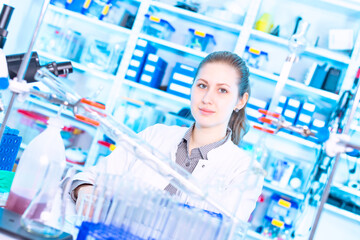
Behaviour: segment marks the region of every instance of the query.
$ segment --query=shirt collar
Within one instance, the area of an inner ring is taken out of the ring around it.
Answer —
[[[226,136],[222,139],[216,142],[208,144],[204,146],[198,148],[201,154],[202,158],[203,159],[207,160],[207,154],[212,150],[224,144],[230,137],[231,140],[232,130],[228,127],[227,126]],[[195,125],[195,122],[186,132],[184,136],[178,146],[183,143],[187,144],[186,145],[186,150],[188,153],[189,146],[188,146],[191,136],[193,130]]]

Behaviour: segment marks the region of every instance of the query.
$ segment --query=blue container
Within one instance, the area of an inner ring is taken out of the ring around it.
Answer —
[[[189,34],[189,35],[186,46],[200,51],[211,52],[216,44],[216,43],[215,39],[213,35],[190,28],[189,30],[188,28]]]
[[[269,103],[268,102],[257,98],[251,97],[250,97],[248,101],[247,106],[256,110],[261,109],[267,110],[269,105]]]
[[[22,137],[18,136],[19,131],[15,129],[11,129],[7,127],[6,127],[1,141],[0,148],[0,170],[12,171],[16,158],[22,139]]]
[[[317,119],[313,119],[313,120],[310,126],[310,130],[315,133],[315,135],[320,131],[321,131],[325,128],[327,124],[326,121]],[[313,142],[318,143],[319,141],[320,140],[316,137],[311,137],[311,136],[307,138],[309,140]]]
[[[147,14],[145,14],[145,19],[142,31],[146,34],[159,38],[166,40],[170,40],[171,37],[173,32],[175,32],[175,28],[167,21],[158,17]]]
[[[195,68],[191,66],[180,63],[176,63],[175,67],[174,67],[168,84],[167,91],[168,92],[175,95],[185,98],[190,99],[190,95],[191,89],[195,76],[196,72],[196,68]]]
[[[141,39],[139,39],[136,46],[131,60],[126,74],[126,79],[131,80],[137,82],[139,82],[140,78],[145,62],[147,58],[148,54],[155,54],[157,50],[156,48],[151,45],[148,41]]]
[[[262,125],[262,121],[261,123],[258,119],[264,116],[262,113],[258,112],[258,110],[250,107],[247,107],[246,110],[246,116],[248,120],[258,124]]]
[[[154,54],[149,54],[147,57],[140,79],[140,83],[154,88],[159,88],[161,84],[167,65],[167,61],[166,63],[163,59],[158,56]]]
[[[83,6],[85,2],[85,0],[66,0],[65,7],[66,9],[77,12],[81,13],[83,8]]]

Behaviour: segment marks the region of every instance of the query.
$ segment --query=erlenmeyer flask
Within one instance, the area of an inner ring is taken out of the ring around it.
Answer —
[[[37,234],[46,237],[56,237],[62,235],[65,217],[65,210],[66,194],[70,186],[70,182],[67,182],[64,190],[60,183],[62,177],[66,175],[64,169],[65,165],[58,162],[50,162],[46,175],[43,182],[43,185],[29,205],[22,216],[21,221],[21,225],[29,232]]]

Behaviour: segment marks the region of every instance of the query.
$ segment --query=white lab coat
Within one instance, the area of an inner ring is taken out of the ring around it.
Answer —
[[[249,187],[244,192],[241,198],[240,205],[237,215],[242,221],[247,221],[256,204],[256,202],[262,190],[263,180],[263,176],[259,177],[247,170],[251,167],[260,168],[259,164],[255,161],[251,166],[251,158],[241,149],[228,139],[224,144],[208,152],[208,160],[200,159],[192,174],[196,181],[204,188],[218,196],[217,199],[228,211],[235,212],[239,202],[239,189],[243,188],[247,183]],[[131,156],[129,152],[124,150],[120,145],[106,158],[96,165],[74,176],[73,180],[80,180],[94,182],[98,171],[105,171],[109,174],[121,174],[130,172],[135,176],[145,180],[156,188],[163,189],[167,186],[169,182],[153,170],[140,161],[134,161],[137,157]],[[175,162],[176,158],[176,152],[179,144],[188,128],[175,126],[169,126],[158,124],[144,130],[139,136],[170,159]],[[209,210],[214,210],[212,207],[205,205],[200,206]],[[192,204],[191,200],[186,203]]]

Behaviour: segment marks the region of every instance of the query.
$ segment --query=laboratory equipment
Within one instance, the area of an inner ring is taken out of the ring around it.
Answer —
[[[189,99],[190,99],[190,95],[191,89],[195,76],[196,72],[196,68],[188,65],[177,62],[175,66],[172,71],[168,84],[167,91],[168,92],[175,95]]]
[[[200,51],[208,52],[212,52],[214,47],[216,43],[214,36],[211,34],[196,30],[197,29],[189,28],[188,31],[189,33],[186,41],[186,46]]]
[[[125,44],[125,40],[123,41],[104,41],[100,39],[97,39],[93,37],[89,37],[86,43],[81,56],[80,62],[90,68],[99,70],[100,71],[104,71],[113,74],[116,72],[119,63],[121,59]]]
[[[94,192],[82,198],[78,212],[77,219],[77,223],[81,224],[78,239],[85,239],[92,236],[101,239],[115,238],[118,239],[170,239],[174,240],[189,239],[226,239],[229,235],[231,225],[229,218],[220,214],[204,210],[181,203],[186,199],[181,196],[175,197],[171,197],[167,192],[156,189],[147,183],[130,175],[120,176],[99,174],[97,178]]]
[[[259,68],[263,67],[265,63],[269,60],[268,57],[268,53],[260,50],[247,46],[246,45],[244,53],[243,58],[247,63],[250,66],[258,69]]]
[[[155,54],[149,54],[147,56],[144,67],[141,74],[139,82],[142,84],[149,86],[153,88],[160,88],[163,77],[167,66],[167,62],[162,58]]]
[[[34,76],[37,70],[41,68],[41,67],[45,67],[51,71],[51,72],[57,76],[72,73],[73,71],[72,65],[71,62],[62,62],[60,63],[52,62],[46,65],[40,65],[39,61],[39,57],[37,53],[38,52],[32,52],[31,55],[29,65],[26,72],[24,76],[24,78],[28,83],[35,82]],[[14,54],[16,55],[12,55],[6,56],[6,60],[9,73],[9,78],[12,79],[15,77],[25,56],[25,54]]]
[[[101,20],[103,17],[107,15],[111,7],[111,4],[112,0],[91,0],[90,3],[91,4],[88,4],[84,7],[82,12],[86,15],[92,17],[97,18]]]
[[[70,28],[65,28],[60,30],[60,39],[58,49],[60,49],[59,55],[71,60],[78,62],[80,62],[80,58],[82,55],[83,49],[85,45],[85,39],[83,35],[81,33]]]
[[[291,199],[285,198],[279,195],[275,194],[271,196],[271,197],[269,206],[264,218],[264,227],[262,231],[262,234],[273,239],[279,239],[277,240],[286,239],[290,239],[290,232],[289,230],[293,228],[296,217],[299,212],[299,204]]]
[[[13,12],[14,8],[5,4],[4,4],[2,8],[2,10],[0,14],[0,49],[4,49],[3,48],[5,44],[8,32],[7,29],[9,23]]]
[[[19,108],[14,115],[14,119],[18,119],[17,129],[18,129],[20,134],[23,138],[23,142],[28,145],[30,141],[39,134],[46,129],[47,119],[48,121],[48,116],[46,116],[42,114],[35,111],[31,111]]]
[[[135,49],[133,53],[131,61],[130,61],[128,69],[126,73],[126,79],[131,80],[137,82],[139,82],[140,77],[142,73],[145,62],[149,54],[156,54],[157,49],[154,47],[147,41],[143,39],[138,39]]]
[[[64,158],[65,150],[63,148],[52,154],[60,154],[59,161],[53,159],[49,162],[42,180],[42,183],[40,188],[23,214],[21,218],[21,225],[29,232],[42,236],[55,238],[61,235],[63,231],[64,220],[65,216],[65,199],[69,189],[69,182],[63,191],[60,182],[62,177],[66,175],[64,172],[66,164]],[[57,147],[61,147],[59,144]]]
[[[6,126],[3,137],[1,140],[0,149],[1,160],[0,163],[0,170],[12,171],[18,151],[19,151],[20,145],[22,141],[22,137],[20,136],[19,135],[19,131],[15,129],[12,129]]]
[[[270,33],[274,25],[273,21],[273,16],[269,13],[263,13],[260,18],[256,21],[254,28],[257,30],[267,33]]]
[[[21,221],[21,215],[18,214],[3,208],[0,208],[0,233],[2,237],[6,237],[8,239],[36,239],[43,240],[50,239],[44,237],[36,236],[26,231],[22,228],[20,223]],[[71,235],[67,233],[62,233],[61,235],[56,238],[56,239],[61,240],[71,240],[73,239],[72,235]]]
[[[69,148],[65,150],[66,161],[73,164],[82,165],[82,167],[85,163],[87,155],[84,151],[81,150],[81,148]]]
[[[11,189],[6,205],[6,208],[22,215],[28,206],[39,190],[43,182],[45,176],[48,170],[48,166],[53,162],[59,166],[65,166],[65,151],[64,144],[60,135],[61,128],[63,127],[59,118],[51,118],[48,122],[48,128],[31,141],[23,153],[20,159]]]
[[[240,186],[236,186],[233,199],[236,204],[230,208],[221,204],[222,197],[220,189],[225,190],[215,183],[218,179],[221,182],[222,177],[213,179],[215,182],[208,185],[220,187],[215,189],[207,189],[200,186],[190,173],[174,162],[171,161],[160,152],[142,140],[130,130],[109,115],[101,111],[105,109],[103,105],[83,99],[75,92],[67,86],[47,70],[44,68],[38,71],[36,78],[45,84],[56,93],[56,98],[53,93],[49,99],[49,95],[37,92],[36,94],[43,97],[52,102],[60,103],[72,109],[77,119],[96,126],[100,126],[109,137],[117,142],[127,143],[123,145],[128,153],[136,156],[140,156],[139,159],[153,171],[157,172],[160,176],[180,190],[186,196],[199,199],[218,212],[231,219],[230,236],[234,234],[237,226],[243,226],[242,222],[233,214],[237,211],[238,205],[241,201],[243,192],[254,187],[263,177],[264,173],[262,169],[260,169],[254,165],[250,165],[248,169],[245,173],[244,179],[251,179],[251,182],[242,182]],[[244,230],[241,234],[245,234],[245,228],[241,228]]]
[[[143,33],[159,38],[170,41],[173,32],[175,32],[175,28],[166,20],[149,14],[145,14],[146,19],[145,20],[142,30]]]

